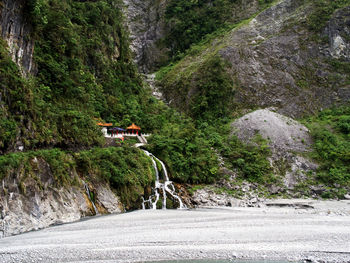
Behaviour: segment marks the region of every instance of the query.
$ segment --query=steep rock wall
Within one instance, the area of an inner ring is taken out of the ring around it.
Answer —
[[[238,104],[244,103],[249,105],[262,107],[273,106],[279,108],[281,113],[295,117],[327,107],[336,102],[345,102],[349,100],[349,91],[346,87],[346,76],[339,75],[328,65],[327,60],[334,58],[336,59],[341,55],[347,57],[346,44],[340,44],[344,39],[340,40],[340,35],[345,34],[349,28],[345,24],[339,25],[340,21],[349,16],[350,8],[346,8],[340,13],[342,18],[337,20],[332,19],[328,25],[329,45],[322,45],[313,41],[310,33],[301,26],[297,26],[311,13],[312,6],[303,5],[304,1],[294,1],[286,0],[262,13],[246,26],[232,33],[228,40],[228,45],[218,53],[233,66],[230,70],[231,74],[236,76],[240,86],[237,92],[236,99]],[[333,77],[337,75],[337,80]]]
[[[2,0],[0,3],[0,34],[3,39],[7,42],[12,59],[20,68],[23,74],[26,75],[30,73],[35,73],[36,70],[33,61],[34,45],[34,41],[30,38],[31,31],[31,27],[24,15],[24,11],[26,0]]]
[[[34,230],[41,229],[52,225],[73,222],[87,216],[95,215],[91,197],[87,195],[85,185],[88,185],[93,196],[94,202],[97,208],[98,212],[102,214],[123,212],[124,208],[118,197],[114,194],[106,183],[91,183],[85,184],[76,173],[74,170],[69,171],[71,178],[74,178],[74,184],[68,184],[63,186],[54,177],[48,164],[42,158],[35,158],[31,161],[36,163],[36,169],[31,173],[23,169],[19,169],[11,175],[2,180],[0,187],[0,238]]]
[[[154,71],[162,62],[167,60],[167,49],[161,46],[159,42],[165,36],[166,26],[164,16],[167,0],[123,0],[125,5],[127,25],[130,31],[131,47],[134,54],[134,58],[135,62],[139,67],[140,72],[147,73]]]

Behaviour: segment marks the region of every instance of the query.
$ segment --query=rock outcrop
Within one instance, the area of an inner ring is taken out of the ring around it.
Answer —
[[[21,233],[44,228],[52,225],[73,222],[81,219],[82,217],[95,215],[92,202],[95,203],[99,214],[116,213],[124,212],[123,206],[119,199],[111,190],[107,184],[97,183],[89,183],[90,189],[94,196],[93,197],[87,195],[83,183],[74,170],[69,171],[71,177],[75,180],[74,184],[63,185],[54,178],[51,172],[50,167],[44,160],[35,158],[33,161],[37,163],[37,169],[34,175],[30,175],[28,171],[22,171],[18,174],[14,174],[2,180],[0,191],[0,238]]]
[[[280,113],[295,117],[307,113],[313,112],[321,108],[328,107],[336,102],[345,102],[349,100],[349,88],[345,82],[346,77],[333,72],[326,60],[341,56],[349,58],[347,46],[350,43],[345,43],[345,38],[339,37],[347,33],[350,27],[343,22],[350,13],[350,8],[346,8],[336,13],[335,18],[329,22],[327,28],[329,40],[329,44],[324,46],[312,40],[312,33],[301,25],[312,11],[312,6],[307,4],[303,1],[285,0],[263,12],[254,19],[246,26],[232,32],[226,41],[227,45],[218,52],[231,66],[230,73],[235,75],[239,83],[236,98],[238,104],[244,104],[252,106],[267,107],[273,106],[278,108]],[[336,74],[339,78],[335,83],[332,79]],[[329,50],[328,54],[325,50]]]
[[[26,0],[4,0],[0,2],[0,34],[3,39],[7,42],[12,59],[19,67],[21,70],[23,75],[27,75],[31,73],[35,73],[36,68],[33,62],[34,42],[32,38],[30,37],[31,33],[31,25],[26,21],[26,17],[24,14]]]
[[[139,67],[140,72],[145,73],[149,73],[155,70],[161,64],[168,59],[167,54],[167,49],[160,44],[160,40],[165,36],[166,29],[164,14],[167,1],[165,0],[123,0],[125,5],[127,24],[130,32],[131,48],[134,54],[134,58],[135,62]]]
[[[350,61],[350,43],[349,39],[350,31],[350,5],[348,7],[341,9],[336,12],[328,23],[326,28],[324,31],[324,36],[328,39],[329,43],[326,46],[329,55],[337,59],[342,59],[346,61]]]

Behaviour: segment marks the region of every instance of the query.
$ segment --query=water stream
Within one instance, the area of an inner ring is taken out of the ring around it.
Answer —
[[[97,208],[94,202],[91,197],[91,192],[88,185],[83,181],[83,182],[85,189],[87,195],[91,203],[95,213],[95,215],[98,215],[99,213]]]
[[[143,150],[145,154],[151,158],[155,172],[156,176],[155,185],[153,189],[153,194],[146,200],[142,197],[143,202],[141,207],[144,209],[148,208],[151,209],[157,209],[157,204],[160,199],[160,193],[162,193],[162,209],[166,209],[167,196],[171,197],[174,201],[175,199],[178,203],[178,209],[182,209],[186,208],[181,199],[177,194],[173,182],[169,180],[169,178],[165,164],[151,153],[145,150]],[[163,177],[161,183],[159,176],[160,172],[158,169],[157,163],[156,160],[161,164],[164,178]]]

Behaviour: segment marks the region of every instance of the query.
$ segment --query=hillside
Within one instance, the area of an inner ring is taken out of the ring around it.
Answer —
[[[213,35],[191,47],[182,59],[163,69],[158,74],[165,98],[176,107],[194,117],[208,119],[227,117],[234,117],[235,112],[259,108],[276,107],[280,113],[293,117],[299,117],[311,114],[335,104],[343,104],[349,101],[349,40],[347,36],[349,30],[349,1],[278,1],[268,8],[239,23],[232,25],[232,29],[222,30],[221,35],[217,36]]]

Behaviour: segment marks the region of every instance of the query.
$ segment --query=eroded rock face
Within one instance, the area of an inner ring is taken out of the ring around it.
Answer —
[[[333,16],[329,22],[325,30],[325,36],[327,36],[329,40],[329,54],[333,57],[337,59],[342,59],[350,62],[350,43],[349,39],[350,31],[350,6],[343,9],[338,10]]]
[[[118,196],[115,195],[108,186],[103,185],[99,185],[96,189],[97,193],[97,203],[105,209],[107,213],[120,213],[124,211],[122,204]]]
[[[68,189],[40,191],[30,192],[27,196],[23,195],[17,191],[13,192],[9,192],[7,196],[2,196],[0,200],[0,207],[2,211],[2,216],[0,222],[0,236],[8,236],[22,233],[47,227],[51,225],[76,221],[80,219],[82,216],[90,214],[89,207],[83,194],[78,188],[71,188]]]
[[[154,71],[162,62],[167,60],[167,49],[159,45],[158,41],[165,36],[166,28],[164,17],[164,14],[167,2],[166,0],[123,0],[126,11],[127,24],[130,32],[131,48],[134,54],[135,63],[139,66],[140,73],[148,73]]]
[[[204,73],[201,67],[214,56],[225,61],[225,68],[221,69],[232,81],[233,94],[227,103],[234,111],[238,109],[245,110],[260,108],[275,107],[279,113],[294,118],[311,114],[336,104],[346,104],[350,99],[350,87],[347,79],[349,75],[341,68],[334,66],[334,59],[349,60],[349,27],[350,8],[348,7],[338,10],[325,28],[323,33],[312,31],[308,26],[308,20],[315,10],[312,1],[296,0],[282,0],[259,14],[248,23],[244,23],[222,36],[212,41],[209,45],[205,45],[198,54],[189,55],[177,63],[175,67],[166,74],[161,81],[163,95],[173,106],[191,114],[191,102],[201,90],[202,81]]]
[[[311,33],[304,27],[300,25],[312,11],[312,7],[299,0],[285,0],[261,13],[247,25],[237,30],[234,30],[226,41],[226,47],[222,48],[219,53],[231,65],[230,72],[236,78],[239,85],[235,99],[236,104],[263,107],[277,107],[280,113],[293,117],[316,111],[324,107],[328,107],[334,103],[344,103],[349,100],[350,92],[345,80],[346,76],[338,75],[337,85],[330,81],[334,73],[327,63],[328,58],[342,58],[349,59],[349,39],[345,38],[350,28],[348,23],[350,12],[350,7],[338,11],[328,25],[326,31],[326,35],[329,39],[329,45],[323,46],[313,41],[310,37]]]
[[[24,15],[25,0],[3,0],[0,4],[0,33],[2,38],[7,42],[12,59],[20,68],[24,76],[25,75],[35,73],[36,69],[33,61],[34,45],[34,41],[30,38],[31,32],[31,27]]]
[[[24,171],[9,176],[2,180],[0,187],[0,237],[3,237],[40,229],[53,225],[77,221],[83,217],[95,214],[90,198],[87,194],[82,182],[77,175],[74,170],[69,171],[71,177],[76,179],[77,183],[73,185],[58,186],[61,185],[55,180],[47,163],[41,159],[36,159],[32,160],[38,165],[34,176],[30,175],[26,175]],[[90,183],[94,188],[90,189],[95,195],[95,202],[99,213],[119,213],[124,211],[121,203],[116,195],[111,190],[108,185]]]

